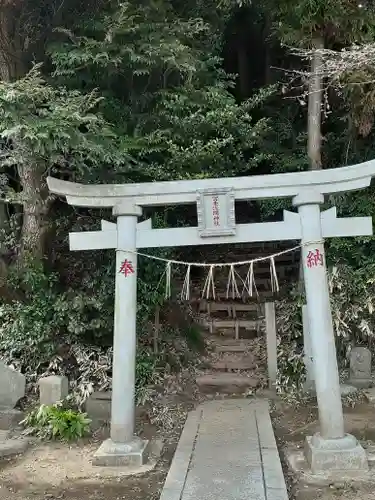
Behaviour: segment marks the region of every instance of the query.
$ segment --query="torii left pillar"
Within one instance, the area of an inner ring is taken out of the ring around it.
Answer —
[[[148,443],[135,436],[135,375],[136,353],[136,322],[137,300],[137,258],[136,249],[137,219],[142,213],[142,209],[138,206],[131,204],[122,204],[114,207],[113,213],[117,218],[117,236],[116,259],[114,336],[113,351],[112,386],[111,419],[110,438],[104,442],[94,456],[93,465],[113,466],[130,465],[141,466],[147,458],[146,451]]]

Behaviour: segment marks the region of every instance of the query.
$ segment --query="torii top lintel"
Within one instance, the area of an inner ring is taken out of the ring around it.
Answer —
[[[362,189],[370,185],[371,178],[375,176],[375,159],[361,164],[332,169],[241,177],[155,182],[131,184],[87,185],[60,180],[49,176],[47,182],[51,192],[58,195],[65,196],[70,205],[89,207],[113,207],[123,202],[128,201],[140,206],[175,205],[197,202],[197,191],[209,189],[216,190],[232,188],[237,200],[293,197],[311,191],[321,195]]]

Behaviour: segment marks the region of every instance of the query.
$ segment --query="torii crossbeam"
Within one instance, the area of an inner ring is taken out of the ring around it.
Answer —
[[[313,472],[337,469],[349,471],[364,470],[368,468],[365,452],[353,436],[345,434],[325,260],[324,238],[332,237],[372,235],[372,217],[337,218],[335,207],[322,212],[320,208],[326,194],[357,190],[367,187],[375,175],[375,160],[356,165],[327,170],[231,178],[111,185],[84,185],[48,178],[48,185],[51,192],[65,197],[70,205],[89,207],[112,207],[117,224],[102,221],[102,231],[70,234],[70,246],[72,250],[116,248],[116,278],[111,430],[111,438],[102,444],[95,457],[96,464],[115,465],[141,463],[147,444],[134,436],[134,395],[135,381],[137,248],[286,240],[301,240],[308,317],[321,431],[311,438],[306,438],[306,457]],[[235,220],[235,200],[254,200],[275,197],[290,197],[299,213],[285,212],[283,222],[238,225]],[[186,204],[197,203],[198,226],[186,228],[152,229],[150,220],[137,224],[137,219],[142,213],[142,207]]]

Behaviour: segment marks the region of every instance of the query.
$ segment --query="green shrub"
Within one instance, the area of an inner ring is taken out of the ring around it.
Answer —
[[[340,370],[347,369],[348,355],[352,347],[359,345],[366,345],[375,355],[373,339],[375,330],[375,296],[373,286],[375,279],[375,268],[374,264],[368,264],[358,269],[348,265],[341,264],[333,267],[329,270],[328,276],[333,324],[335,336],[338,363]],[[290,399],[301,397],[305,378],[302,319],[301,317],[302,305],[305,301],[304,297],[294,291],[288,299],[279,302],[277,306],[277,315],[279,339],[278,356],[278,375],[277,386],[279,393]]]
[[[198,352],[203,352],[205,349],[205,343],[201,328],[197,325],[191,322],[185,329],[182,333],[185,337],[188,344],[191,348],[200,351]]]
[[[114,264],[94,267],[90,261],[76,267],[72,260],[69,279],[70,288],[64,290],[61,284],[67,276],[47,272],[31,266],[21,272],[14,270],[8,278],[8,286],[17,292],[17,299],[10,303],[0,303],[0,357],[26,375],[29,389],[33,389],[39,377],[56,374],[69,376],[72,400],[79,409],[93,390],[110,390],[111,384],[113,327],[113,284]],[[138,287],[140,291],[137,322],[136,397],[144,388],[148,391],[150,387],[160,382],[167,373],[176,372],[193,361],[192,348],[199,346],[199,332],[190,324],[186,330],[176,327],[161,327],[158,352],[154,354],[153,335],[153,322],[155,307],[163,301],[160,288],[155,283],[164,269],[153,269],[154,274],[147,281],[144,272],[140,273]]]
[[[145,349],[138,349],[136,357],[136,387],[139,388],[147,386],[158,382],[159,378],[159,374],[157,369],[158,357]]]
[[[10,303],[0,303],[0,354],[6,361],[14,364],[29,377],[35,378],[37,372],[42,373],[48,366],[51,359],[59,352],[59,347],[76,343],[87,344],[95,338],[97,343],[103,344],[103,332],[111,331],[112,320],[108,320],[106,290],[94,280],[91,285],[97,292],[96,296],[92,294],[89,287],[84,291],[78,289],[74,290],[62,291],[59,282],[59,275],[52,273],[47,273],[37,268],[29,268],[20,273],[15,272],[9,276],[8,286],[17,291],[18,299]]]
[[[41,405],[38,409],[32,410],[22,422],[25,428],[27,434],[31,434],[43,439],[57,439],[70,441],[79,439],[89,434],[91,420],[87,418],[87,414],[64,408],[60,405],[55,405],[51,406]]]

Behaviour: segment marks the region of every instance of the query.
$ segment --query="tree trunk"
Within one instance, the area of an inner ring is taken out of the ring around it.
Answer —
[[[22,165],[17,166],[19,178],[22,189],[23,221],[22,225],[19,257],[18,264],[22,266],[30,260],[42,261],[44,250],[45,221],[48,210],[48,191],[44,179],[44,170],[36,165]],[[23,77],[26,73],[28,56],[26,48],[28,44],[21,38],[25,35],[20,24],[22,3],[9,2],[0,8],[0,78],[4,81],[10,82]],[[17,144],[12,145],[17,148]]]
[[[20,26],[21,10],[15,5],[9,3],[0,7],[0,78],[4,81],[12,81],[24,75],[25,73],[23,43],[20,32]]]
[[[44,179],[43,171],[40,167],[33,165],[18,165],[18,171],[21,184],[23,189],[22,193],[23,207],[23,221],[21,233],[20,260],[21,265],[29,259],[38,262],[42,261],[44,254],[44,250],[45,236],[47,228],[46,219],[49,208],[48,188]]]
[[[322,166],[321,146],[322,142],[321,125],[322,88],[322,76],[321,71],[322,59],[321,55],[317,50],[324,48],[324,38],[319,34],[314,34],[312,41],[312,46],[315,51],[312,58],[310,71],[311,75],[308,88],[308,122],[307,131],[308,135],[307,144],[307,150],[310,170],[320,170]],[[299,291],[302,292],[304,287],[303,268],[303,263],[301,258],[299,273]]]
[[[321,133],[321,116],[322,94],[322,76],[321,71],[322,59],[321,54],[317,51],[315,51],[311,62],[311,75],[309,83],[308,106],[308,143],[307,148],[310,167],[311,170],[318,170],[322,168],[321,147],[322,140]],[[312,40],[313,48],[318,50],[324,48],[324,38],[320,35],[315,35]]]

